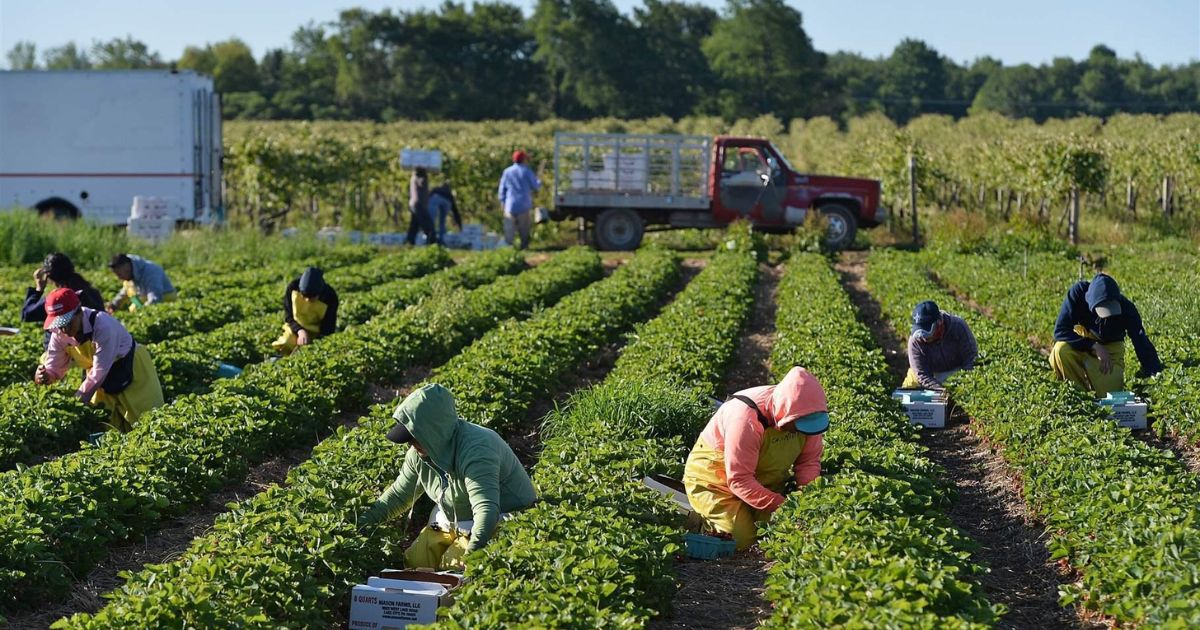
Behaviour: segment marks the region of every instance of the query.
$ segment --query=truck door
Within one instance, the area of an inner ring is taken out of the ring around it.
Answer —
[[[747,218],[756,224],[783,224],[783,205],[787,190],[786,175],[777,162],[762,146],[742,146],[727,144],[722,147],[721,166],[718,185],[718,194],[714,204],[714,218],[721,223]]]

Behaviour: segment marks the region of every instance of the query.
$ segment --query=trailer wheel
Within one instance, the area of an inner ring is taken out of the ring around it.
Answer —
[[[606,210],[596,218],[595,233],[596,242],[599,249],[607,251],[625,251],[637,249],[641,242],[644,234],[644,223],[638,215],[629,209],[620,208]]]
[[[80,212],[76,206],[70,202],[60,197],[54,197],[43,200],[33,207],[40,217],[47,218],[52,218],[56,220],[75,220],[80,218]]]
[[[828,225],[826,234],[825,243],[828,248],[836,251],[845,249],[854,243],[857,229],[857,220],[853,212],[843,204],[835,203],[824,203],[819,208]]]

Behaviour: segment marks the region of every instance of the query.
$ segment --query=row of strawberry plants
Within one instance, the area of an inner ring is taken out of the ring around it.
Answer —
[[[1196,590],[1196,568],[1200,563],[1200,480],[1170,454],[1137,440],[1122,428],[1085,393],[1048,376],[1044,358],[1022,338],[989,319],[964,309],[982,351],[975,370],[953,377],[948,384],[957,403],[973,417],[973,428],[994,443],[1022,482],[1025,500],[1047,530],[1051,558],[1068,563],[1082,574],[1078,582],[1061,589],[1063,605],[1076,604],[1120,622],[1165,627],[1189,627],[1200,624],[1200,598]],[[953,304],[955,299],[930,281],[923,259],[909,254],[881,251],[872,255],[868,272],[869,284],[895,323],[903,328],[912,303],[929,298]]]
[[[270,350],[269,344],[279,332],[280,322],[274,317],[259,317],[228,324],[213,331],[170,340],[149,346],[168,403],[185,394],[200,394],[208,391],[216,379],[216,365],[218,361],[245,366],[265,360]],[[0,390],[0,471],[12,468],[16,463],[33,461],[36,457],[63,453],[75,448],[88,433],[101,428],[98,413],[85,407],[63,388],[47,389],[36,398],[46,407],[32,410],[26,405],[32,384],[18,384]],[[339,316],[344,325],[362,324],[381,312],[401,310],[438,291],[446,291],[461,287],[474,288],[505,274],[516,273],[524,266],[523,258],[512,250],[500,250],[474,257],[464,263],[419,278],[396,280],[366,291],[353,292],[343,297],[347,307]]]
[[[176,302],[167,302],[133,313],[123,311],[117,315],[138,342],[148,344],[210,331],[233,321],[279,312],[282,287],[299,272],[273,268],[275,272],[260,272],[247,287],[222,289],[202,296],[185,296]],[[418,248],[380,257],[372,261],[332,270],[328,275],[330,285],[347,292],[367,289],[373,284],[401,277],[416,277],[444,267],[451,261],[443,248]],[[5,340],[0,346],[0,386],[27,380],[31,377],[43,348],[42,328],[36,324],[22,325],[22,334]]]
[[[734,251],[720,252],[659,317],[639,328],[635,340],[622,354],[613,371],[602,384],[573,396],[565,407],[550,414],[543,424],[544,449],[533,475],[540,502],[504,524],[492,544],[468,559],[467,582],[450,608],[439,613],[439,628],[605,627],[610,628],[640,628],[669,608],[673,592],[674,557],[682,550],[682,519],[672,504],[636,481],[646,474],[661,473],[680,477],[688,449],[712,412],[709,397],[718,392],[725,367],[735,354],[740,331],[752,309],[757,264],[744,236]]]
[[[328,625],[344,606],[351,585],[372,570],[385,567],[405,530],[390,523],[359,531],[355,521],[381,489],[397,474],[403,452],[383,437],[392,423],[390,406],[381,406],[355,430],[344,431],[315,448],[313,456],[290,475],[288,482],[239,505],[175,562],[150,568],[130,578],[107,607],[95,615],[74,617],[59,623],[64,627],[190,626],[245,627],[312,627]],[[561,376],[651,311],[675,282],[678,267],[673,255],[661,251],[640,254],[608,278],[564,298],[560,303],[521,323],[506,323],[482,338],[433,375],[432,380],[443,381],[455,393],[458,412],[469,419],[487,394],[501,390],[515,401],[504,413],[522,416],[535,398],[551,394]],[[509,360],[489,362],[489,369],[479,369],[473,361],[490,352],[503,352]],[[540,366],[541,378],[522,378],[527,366]]]
[[[1101,262],[1112,272],[1126,294],[1138,307],[1147,330],[1166,367],[1164,371],[1152,377],[1139,376],[1140,364],[1127,341],[1126,356],[1126,386],[1146,396],[1150,403],[1150,416],[1162,434],[1168,433],[1188,447],[1195,448],[1200,441],[1200,355],[1194,343],[1200,320],[1195,314],[1198,305],[1196,292],[1188,290],[1200,276],[1195,269],[1176,268],[1179,256],[1168,256],[1163,260],[1156,260],[1153,253],[1136,248],[1129,251],[1108,253]],[[1077,263],[1048,255],[1031,256],[1030,272],[1018,271],[998,260],[988,257],[970,257],[941,253],[928,257],[937,278],[956,292],[982,304],[995,319],[1005,326],[1047,347],[1053,342],[1051,334],[1057,310],[1067,287],[1078,277]],[[1048,370],[1048,365],[1044,363],[1038,368]]]
[[[762,549],[774,563],[768,571],[766,597],[775,608],[763,628],[828,627],[987,627],[996,623],[1004,607],[990,604],[973,577],[985,570],[971,560],[972,541],[956,529],[944,511],[951,500],[951,490],[938,480],[945,473],[925,456],[905,415],[890,395],[892,383],[883,354],[875,344],[826,259],[818,255],[796,254],[790,259],[778,292],[777,339],[772,355],[773,372],[780,378],[794,365],[806,367],[821,380],[827,395],[831,422],[825,440],[822,477],[792,495],[771,518]]]
[[[6,608],[27,604],[46,592],[59,592],[103,555],[107,545],[149,531],[165,518],[185,511],[225,483],[245,475],[247,465],[329,429],[338,410],[357,408],[365,402],[367,383],[397,376],[410,366],[440,363],[502,320],[563,296],[603,274],[598,255],[584,250],[570,250],[522,275],[505,277],[473,291],[452,291],[405,311],[331,337],[278,361],[250,367],[240,378],[219,382],[209,395],[183,397],[174,404],[151,412],[129,432],[56,460],[0,477],[0,588]]]

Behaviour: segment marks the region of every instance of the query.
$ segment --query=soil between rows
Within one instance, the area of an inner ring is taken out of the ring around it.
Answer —
[[[770,607],[763,597],[767,571],[770,565],[756,546],[733,556],[713,561],[700,561],[681,557],[676,564],[678,589],[674,597],[671,611],[667,616],[652,621],[648,627],[656,630],[677,629],[704,629],[755,628],[770,615]],[[776,292],[783,272],[781,268],[761,265],[759,278],[755,291],[754,309],[739,342],[737,354],[727,372],[724,387],[726,396],[745,388],[775,383],[771,373],[770,356],[775,339]]]
[[[1006,605],[1008,610],[998,627],[1027,629],[1104,627],[1083,621],[1074,611],[1058,605],[1058,587],[1064,579],[1050,559],[1042,531],[1022,498],[1019,479],[999,454],[970,428],[970,419],[956,412],[943,430],[923,430],[921,439],[929,458],[943,468],[947,480],[957,489],[957,497],[946,513],[953,523],[979,545],[972,558],[991,569],[978,579],[990,601]],[[870,293],[865,276],[868,255],[864,252],[845,252],[836,266],[844,286],[888,359],[889,370],[899,383],[907,369],[907,360],[903,341],[883,316],[880,306]]]

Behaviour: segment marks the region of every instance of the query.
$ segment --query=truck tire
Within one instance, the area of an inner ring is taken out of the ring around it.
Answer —
[[[825,203],[818,207],[828,224],[825,241],[827,247],[836,251],[845,249],[854,243],[858,224],[855,214],[843,204],[837,203]]]
[[[627,251],[637,249],[641,242],[644,235],[644,223],[638,215],[629,209],[620,208],[607,210],[599,214],[596,220],[595,231],[595,238],[598,249],[606,251]]]
[[[33,207],[41,218],[52,218],[56,220],[75,220],[80,218],[80,212],[76,206],[70,202],[60,197],[51,197],[40,202]]]

